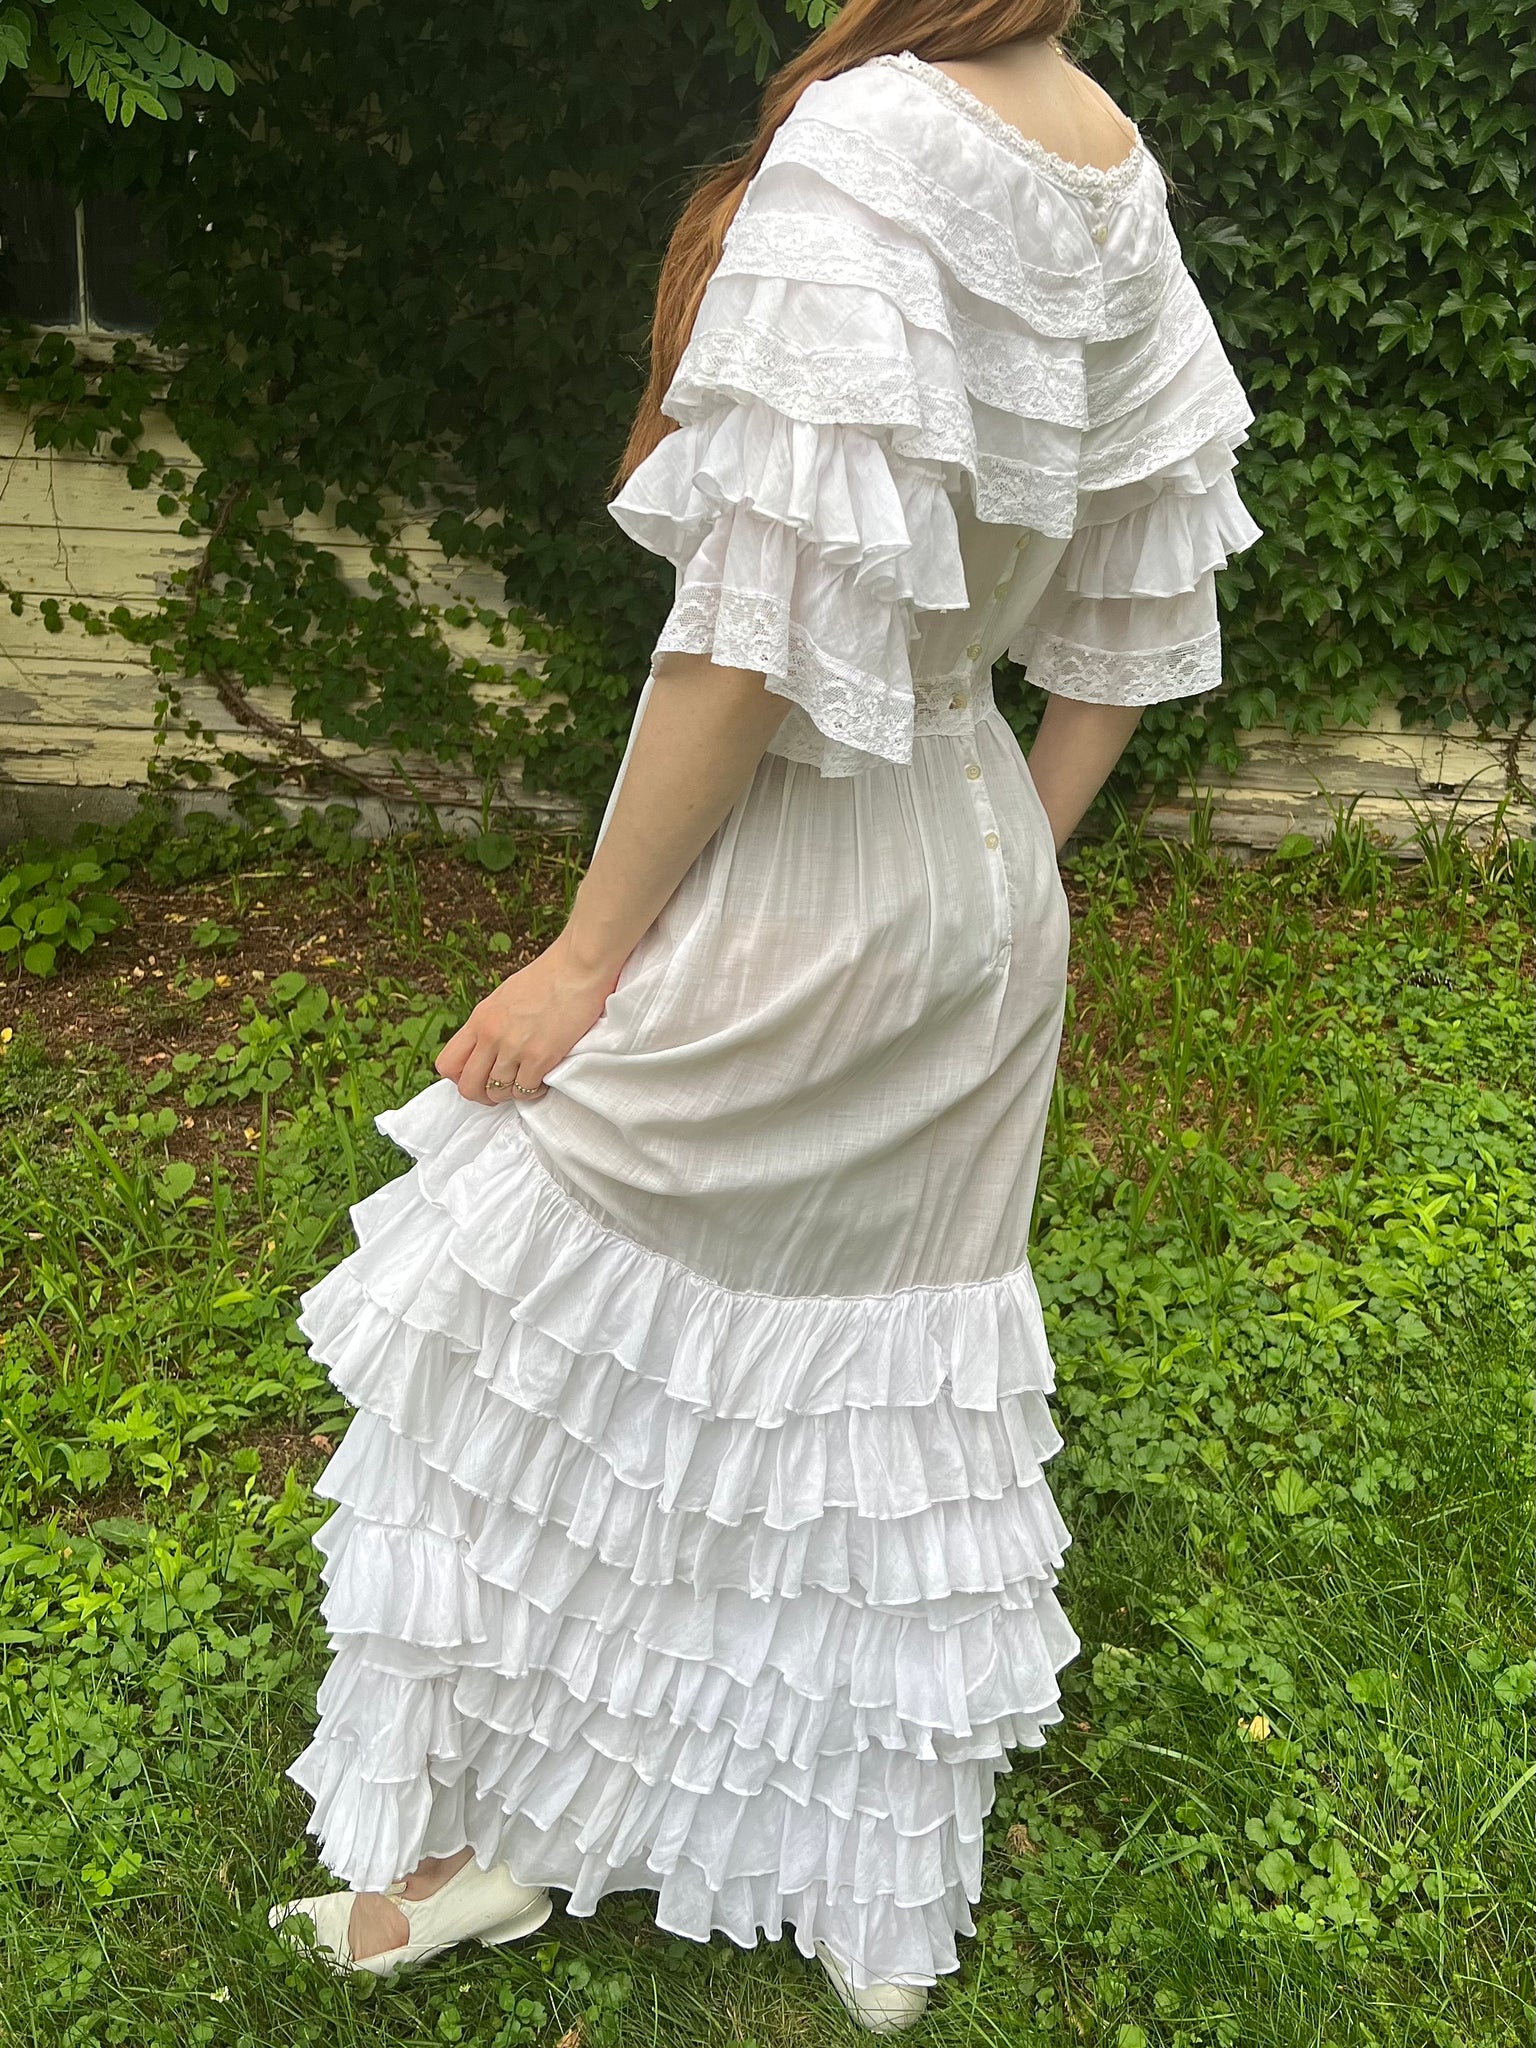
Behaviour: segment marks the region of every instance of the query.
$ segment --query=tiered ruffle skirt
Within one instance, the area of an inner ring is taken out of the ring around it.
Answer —
[[[856,1980],[925,1983],[952,1969],[980,1887],[984,1821],[1010,1749],[1039,1747],[1061,1714],[1056,1674],[1081,1648],[1052,1591],[1069,1537],[1041,1470],[1061,1444],[1047,1406],[1053,1371],[1028,1267],[989,1280],[852,1297],[733,1292],[604,1226],[543,1168],[517,1112],[468,1104],[444,1081],[378,1121],[417,1163],[353,1211],[360,1247],[304,1298],[300,1327],[357,1412],[316,1489],[337,1505],[319,1532],[332,1660],[320,1687],[315,1737],[288,1769],[314,1801],[310,1827],[332,1874],[356,1889],[382,1889],[421,1860],[471,1843],[481,1864],[504,1861],[520,1882],[558,1887],[578,1915],[615,1890],[654,1891],[659,1926],[702,1941],[718,1929],[746,1947],[791,1925],[802,1953],[824,1940]]]

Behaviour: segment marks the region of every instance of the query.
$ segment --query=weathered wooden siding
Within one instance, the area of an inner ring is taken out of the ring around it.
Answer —
[[[1198,789],[1184,786],[1172,801],[1155,804],[1147,811],[1147,830],[1158,836],[1186,838],[1197,802],[1210,799],[1212,837],[1228,845],[1262,852],[1294,832],[1324,840],[1342,810],[1397,849],[1413,850],[1418,826],[1466,825],[1475,839],[1486,831],[1506,797],[1505,825],[1530,836],[1536,823],[1530,795],[1536,779],[1536,755],[1529,726],[1523,737],[1487,742],[1469,726],[1447,733],[1404,731],[1394,711],[1379,710],[1368,726],[1331,727],[1316,736],[1291,736],[1280,728],[1261,727],[1241,736],[1242,767],[1230,774],[1209,770]]]
[[[147,606],[199,552],[156,508],[154,491],[133,491],[113,458],[36,452],[22,414],[0,408],[0,579],[29,600],[19,618],[0,603],[0,835],[67,829],[80,818],[121,815],[144,788],[154,744],[155,687],[146,656],[111,633],[95,638],[70,621],[60,635],[45,631],[36,599]],[[1148,812],[1149,830],[1183,837],[1196,802],[1211,796],[1215,837],[1238,847],[1268,848],[1293,830],[1325,835],[1330,813],[1355,800],[1355,815],[1397,846],[1409,846],[1418,820],[1485,822],[1512,788],[1522,829],[1531,830],[1530,793],[1536,770],[1529,733],[1520,745],[1482,740],[1469,728],[1446,734],[1403,732],[1392,712],[1382,712],[1368,728],[1345,728],[1302,739],[1265,727],[1244,736],[1242,769],[1209,778]],[[501,579],[490,571],[453,569],[418,524],[403,539],[428,597],[502,608]],[[413,814],[413,799],[388,758],[355,753],[309,734],[326,755],[366,775],[386,796],[361,799],[365,820],[376,829]],[[411,781],[454,817],[469,821],[480,814],[479,786],[420,757],[405,762]],[[322,517],[305,517],[296,530],[333,552],[349,580],[363,590],[371,565],[366,547]],[[204,685],[185,690],[186,707],[208,728],[257,753],[261,744]],[[515,769],[504,779],[499,798],[527,815],[556,823],[575,819],[574,807],[521,789]],[[479,628],[448,632],[451,646],[513,672],[536,665],[517,651],[495,650]],[[152,421],[146,439],[169,457],[195,467],[165,421]],[[254,698],[278,720],[287,713],[281,691]]]
[[[19,617],[0,603],[0,833],[67,831],[78,820],[123,815],[145,787],[154,746],[155,683],[147,654],[111,632],[97,637],[67,618],[62,633],[47,632],[37,601],[50,597],[104,611],[121,602],[145,610],[198,555],[200,545],[158,512],[155,492],[131,489],[120,463],[109,457],[36,451],[24,416],[0,407],[0,579],[28,600]],[[306,727],[307,738],[329,759],[362,773],[393,798],[360,797],[366,823],[377,830],[416,814],[410,785],[444,808],[449,821],[479,817],[482,791],[477,780],[448,772],[427,756],[405,756],[403,778],[386,754],[361,754]],[[403,533],[404,550],[428,600],[503,609],[501,578],[488,570],[450,566],[419,522]],[[294,530],[332,552],[347,580],[364,591],[372,565],[367,546],[323,516],[304,516]],[[183,686],[185,709],[210,731],[258,757],[269,749],[204,684]],[[480,627],[443,629],[453,650],[500,666],[508,677],[535,665],[514,647],[497,651]],[[522,789],[515,769],[504,778],[499,799],[530,817],[565,823],[577,817],[576,806]],[[146,442],[190,471],[197,466],[164,419],[146,422]],[[288,716],[284,694],[276,690],[250,692],[252,704],[281,722]],[[217,771],[199,803],[215,802],[228,779]]]

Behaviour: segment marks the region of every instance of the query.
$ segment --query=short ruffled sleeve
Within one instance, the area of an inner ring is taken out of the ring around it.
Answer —
[[[1047,692],[1093,703],[1140,707],[1210,691],[1223,680],[1215,573],[1262,534],[1236,489],[1233,472],[1244,429],[1233,427],[1137,480],[1084,494],[1075,530],[1039,600],[1007,650]]]
[[[737,211],[662,409],[679,424],[634,471],[608,509],[627,534],[675,565],[675,598],[654,650],[701,653],[719,665],[761,672],[770,690],[789,699],[823,773],[840,774],[911,759],[914,699],[910,654],[916,610],[963,609],[968,595],[944,463],[903,452],[898,442],[921,424],[923,375],[905,319],[880,282],[895,268],[939,292],[936,266],[917,238],[805,167],[776,157],[757,174]]]
[[[1236,458],[1254,420],[1253,410],[1169,225],[1159,176],[1147,217],[1162,238],[1156,292],[1124,294],[1117,312],[1083,348],[1086,427],[1077,450],[1076,503],[1067,544],[1028,618],[1011,637],[1007,652],[1046,691],[1088,702],[1136,707],[1204,693],[1223,680],[1216,582],[1217,571],[1263,535],[1236,488]]]

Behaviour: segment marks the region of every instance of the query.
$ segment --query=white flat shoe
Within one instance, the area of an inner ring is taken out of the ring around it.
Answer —
[[[921,1987],[883,1984],[876,1984],[856,1991],[825,1944],[818,1942],[815,1946],[817,1956],[840,1999],[852,2017],[867,2030],[879,2034],[897,2033],[916,2025],[927,2010],[927,1991]]]
[[[404,1880],[398,1880],[385,1892],[407,1919],[411,1933],[406,1943],[361,1959],[353,1958],[348,1931],[355,1892],[349,1890],[302,1898],[272,1907],[268,1914],[269,1925],[287,1940],[334,1967],[384,1977],[419,1965],[458,1942],[473,1938],[488,1946],[516,1939],[541,1928],[553,1909],[547,1889],[518,1886],[504,1864],[482,1870],[473,1858],[428,1899],[412,1900],[404,1897]],[[306,1915],[315,1928],[312,1942],[284,1923]]]

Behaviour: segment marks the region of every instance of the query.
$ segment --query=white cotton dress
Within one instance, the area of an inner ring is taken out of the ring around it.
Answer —
[[[302,1330],[357,1413],[319,1481],[329,1663],[313,1740],[293,1764],[327,1868],[348,1886],[374,1889],[463,1844],[587,1914],[613,1890],[654,1892],[657,1923],[685,1937],[825,1941],[855,1982],[929,1983],[959,1965],[997,1774],[1061,1717],[1057,1674],[1082,1648],[1053,1591],[1069,1537],[1042,1471],[1061,1444],[1046,1401],[1055,1381],[1026,1250],[1063,1013],[1069,918],[1045,813],[988,678],[1005,650],[1045,689],[1092,702],[1144,705],[1213,688],[1221,673],[1214,570],[1259,534],[1232,481],[1252,414],[1176,245],[1160,172],[1140,140],[1113,170],[1079,168],[1027,140],[944,73],[902,52],[806,89],[744,197],[665,404],[676,425],[609,507],[626,532],[676,565],[676,600],[657,645],[760,671],[793,705],[749,785],[626,964],[604,1012],[529,1103],[475,1106],[442,1081],[378,1120],[416,1164],[353,1211],[360,1246],[303,1299]]]

